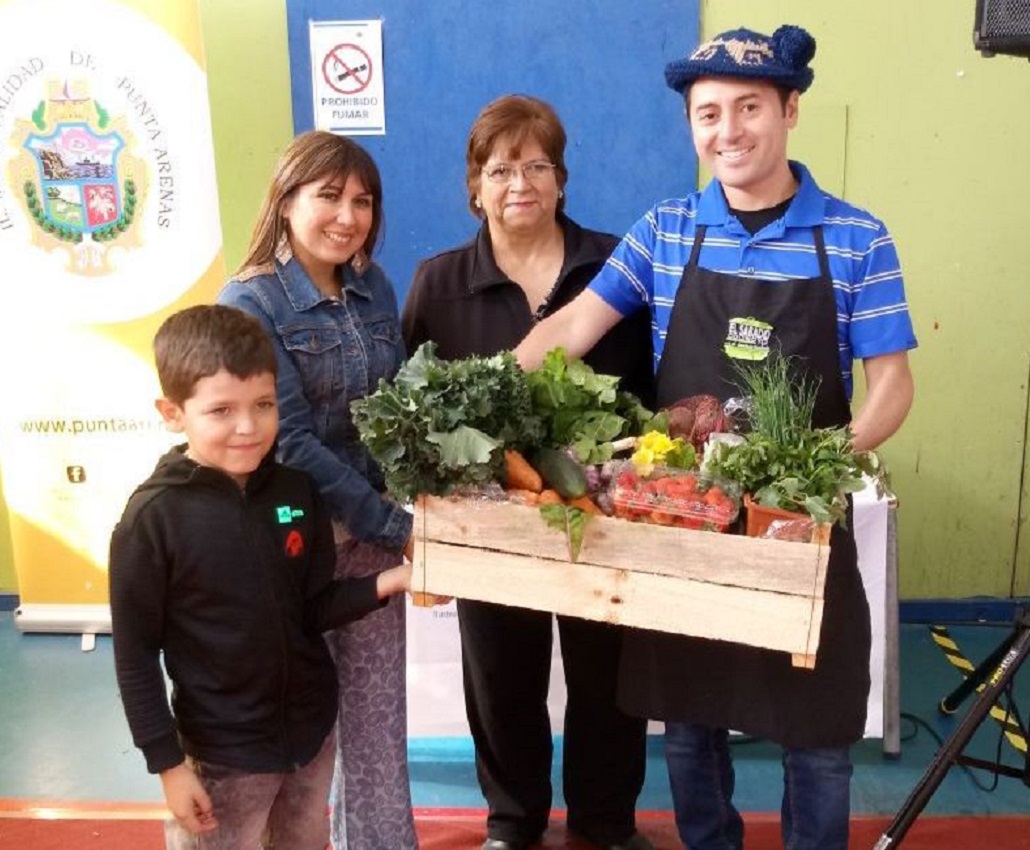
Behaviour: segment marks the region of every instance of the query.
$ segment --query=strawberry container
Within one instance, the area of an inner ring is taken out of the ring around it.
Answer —
[[[618,466],[613,472],[609,487],[613,515],[633,521],[691,529],[724,532],[737,520],[741,504],[739,488],[736,484],[697,471],[656,466],[644,473],[634,467],[632,463],[627,462]]]

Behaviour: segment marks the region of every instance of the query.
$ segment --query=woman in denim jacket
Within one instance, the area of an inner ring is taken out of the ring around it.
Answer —
[[[278,447],[280,460],[314,476],[333,516],[337,542],[337,575],[358,576],[381,570],[410,555],[412,516],[384,495],[383,475],[360,441],[349,411],[351,401],[374,391],[380,378],[392,379],[405,356],[395,294],[384,272],[369,260],[382,220],[382,189],[377,167],[367,152],[347,138],[319,131],[299,135],[286,149],[277,166],[242,266],[219,295],[219,302],[241,308],[259,318],[274,341],[278,360],[277,392],[281,422]],[[337,664],[340,700],[336,770],[332,803],[332,843],[335,850],[405,850],[417,847],[412,815],[406,756],[404,598],[396,595],[380,610],[327,636]]]

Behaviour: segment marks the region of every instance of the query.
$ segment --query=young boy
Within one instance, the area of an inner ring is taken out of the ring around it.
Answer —
[[[134,743],[143,751],[149,772],[160,774],[167,804],[175,820],[167,832],[169,847],[254,848],[267,838],[277,846],[300,850],[323,850],[328,841],[327,798],[332,778],[337,694],[335,670],[321,633],[376,609],[387,596],[410,588],[410,566],[398,566],[361,579],[334,580],[334,543],[330,522],[309,476],[276,463],[273,450],[278,428],[274,351],[259,322],[241,311],[223,306],[197,306],[171,315],[157,331],[153,346],[163,395],[155,405],[171,431],[185,435],[187,443],[168,452],[130,499],[111,539],[110,588],[116,672]],[[161,652],[173,687],[170,710],[159,659]]]

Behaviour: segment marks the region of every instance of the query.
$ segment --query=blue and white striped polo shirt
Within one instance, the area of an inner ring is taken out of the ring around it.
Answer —
[[[866,212],[822,191],[802,164],[791,161],[790,166],[799,183],[799,190],[783,217],[752,236],[731,214],[720,185],[713,179],[702,192],[658,203],[641,218],[623,239],[589,287],[625,316],[647,304],[652,311],[656,370],[661,355],[675,295],[692,248],[696,225],[708,226],[698,261],[701,267],[723,273],[769,281],[820,277],[812,227],[821,224],[836,298],[840,365],[847,393],[852,396],[852,361],[911,349],[917,345],[908,311],[899,261],[892,238],[881,221]]]

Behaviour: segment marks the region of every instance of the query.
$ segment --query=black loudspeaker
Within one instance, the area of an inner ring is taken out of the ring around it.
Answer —
[[[988,57],[997,54],[1006,54],[1030,58],[1030,0],[976,0],[976,18],[973,37],[975,48]]]

